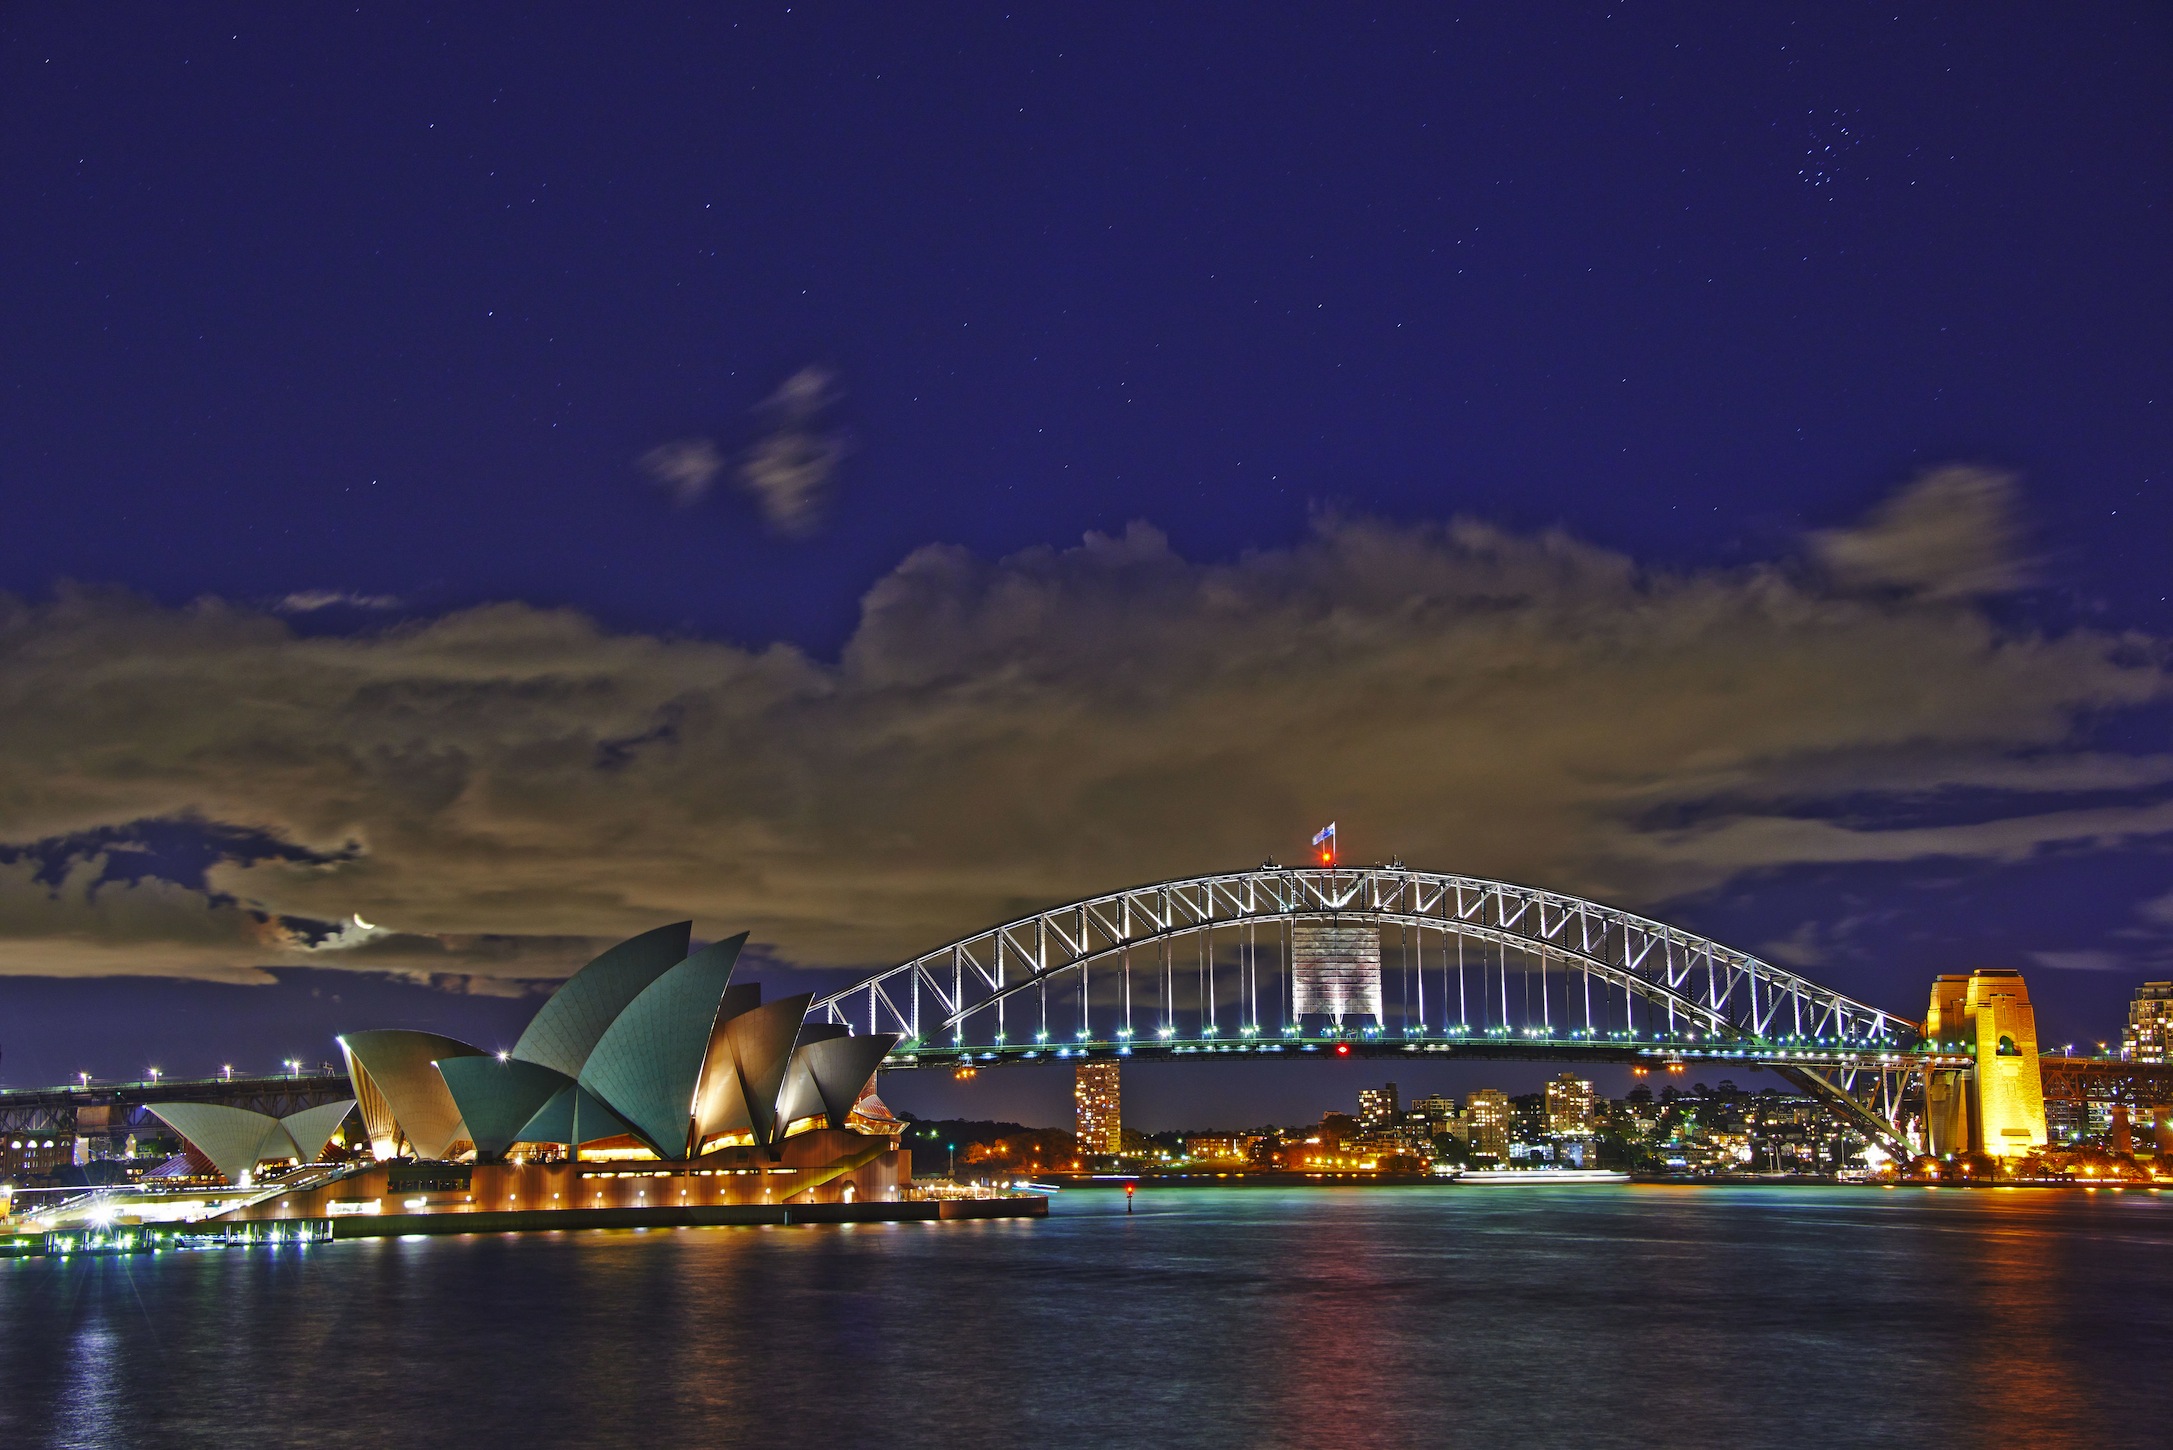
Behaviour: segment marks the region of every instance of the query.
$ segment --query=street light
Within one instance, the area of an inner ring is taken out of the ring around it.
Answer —
[[[87,1087],[91,1075],[86,1071],[79,1071],[77,1075],[82,1086]]]
[[[150,1080],[155,1084],[161,1076],[161,1070],[156,1067],[151,1067],[148,1070]]]
[[[233,1074],[232,1064],[222,1065],[222,1078],[230,1082]]]
[[[955,1143],[950,1143],[946,1145],[950,1155],[949,1175],[955,1182]]]
[[[285,1059],[285,1065],[289,1070],[291,1076],[298,1077],[299,1073],[300,1063],[299,1059]]]

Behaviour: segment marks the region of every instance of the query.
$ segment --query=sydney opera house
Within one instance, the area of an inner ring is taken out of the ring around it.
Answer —
[[[443,1035],[403,1029],[360,1030],[340,1037],[370,1155],[367,1163],[260,1196],[238,1212],[246,1218],[428,1218],[452,1213],[473,1228],[526,1226],[547,1213],[553,1223],[769,1221],[783,1207],[802,1217],[847,1205],[898,1203],[910,1185],[910,1158],[897,1144],[901,1125],[873,1094],[873,1075],[896,1038],[806,1021],[809,994],[763,1002],[759,985],[732,981],[745,934],[690,951],[691,922],[639,935],[606,951],[559,986],[508,1051],[492,1053]],[[227,1107],[178,1104],[153,1108],[237,1186],[266,1159],[313,1160],[348,1109],[337,1103],[286,1120]]]

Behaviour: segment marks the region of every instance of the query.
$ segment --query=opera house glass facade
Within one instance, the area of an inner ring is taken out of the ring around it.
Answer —
[[[731,1207],[895,1202],[910,1179],[909,1157],[896,1144],[900,1125],[872,1094],[874,1072],[897,1038],[806,1021],[808,993],[763,1002],[759,985],[732,981],[745,934],[690,951],[691,923],[681,922],[623,941],[583,967],[547,1000],[509,1051],[495,1054],[438,1034],[394,1028],[347,1033],[340,1040],[375,1164],[262,1201],[248,1216],[337,1218],[349,1215],[686,1213],[689,1221],[732,1221]],[[180,1112],[167,1118],[234,1182],[261,1156],[314,1155],[335,1123],[213,1124]]]

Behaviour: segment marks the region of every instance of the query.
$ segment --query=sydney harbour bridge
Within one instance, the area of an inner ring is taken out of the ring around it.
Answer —
[[[1977,1072],[1974,1044],[1926,1038],[1923,1022],[1863,1002],[1717,941],[1614,907],[1533,886],[1409,869],[1399,862],[1379,867],[1276,867],[1155,883],[1054,907],[977,932],[814,1001],[810,1017],[855,1031],[899,1034],[884,1066],[893,1069],[1090,1060],[1251,1061],[1363,1056],[1424,1062],[1486,1057],[1615,1064],[1668,1073],[1702,1061],[1766,1069],[1819,1099],[1896,1156],[1921,1150],[1927,1088]],[[2165,1071],[2077,1061],[2047,1082],[2145,1107],[2173,1102]],[[1323,1002],[1319,979],[1341,967],[1345,996]]]

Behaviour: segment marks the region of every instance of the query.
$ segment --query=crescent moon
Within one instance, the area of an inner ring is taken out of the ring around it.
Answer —
[[[357,926],[364,930],[375,930],[374,925],[363,919],[358,913],[353,916],[353,920]]]

